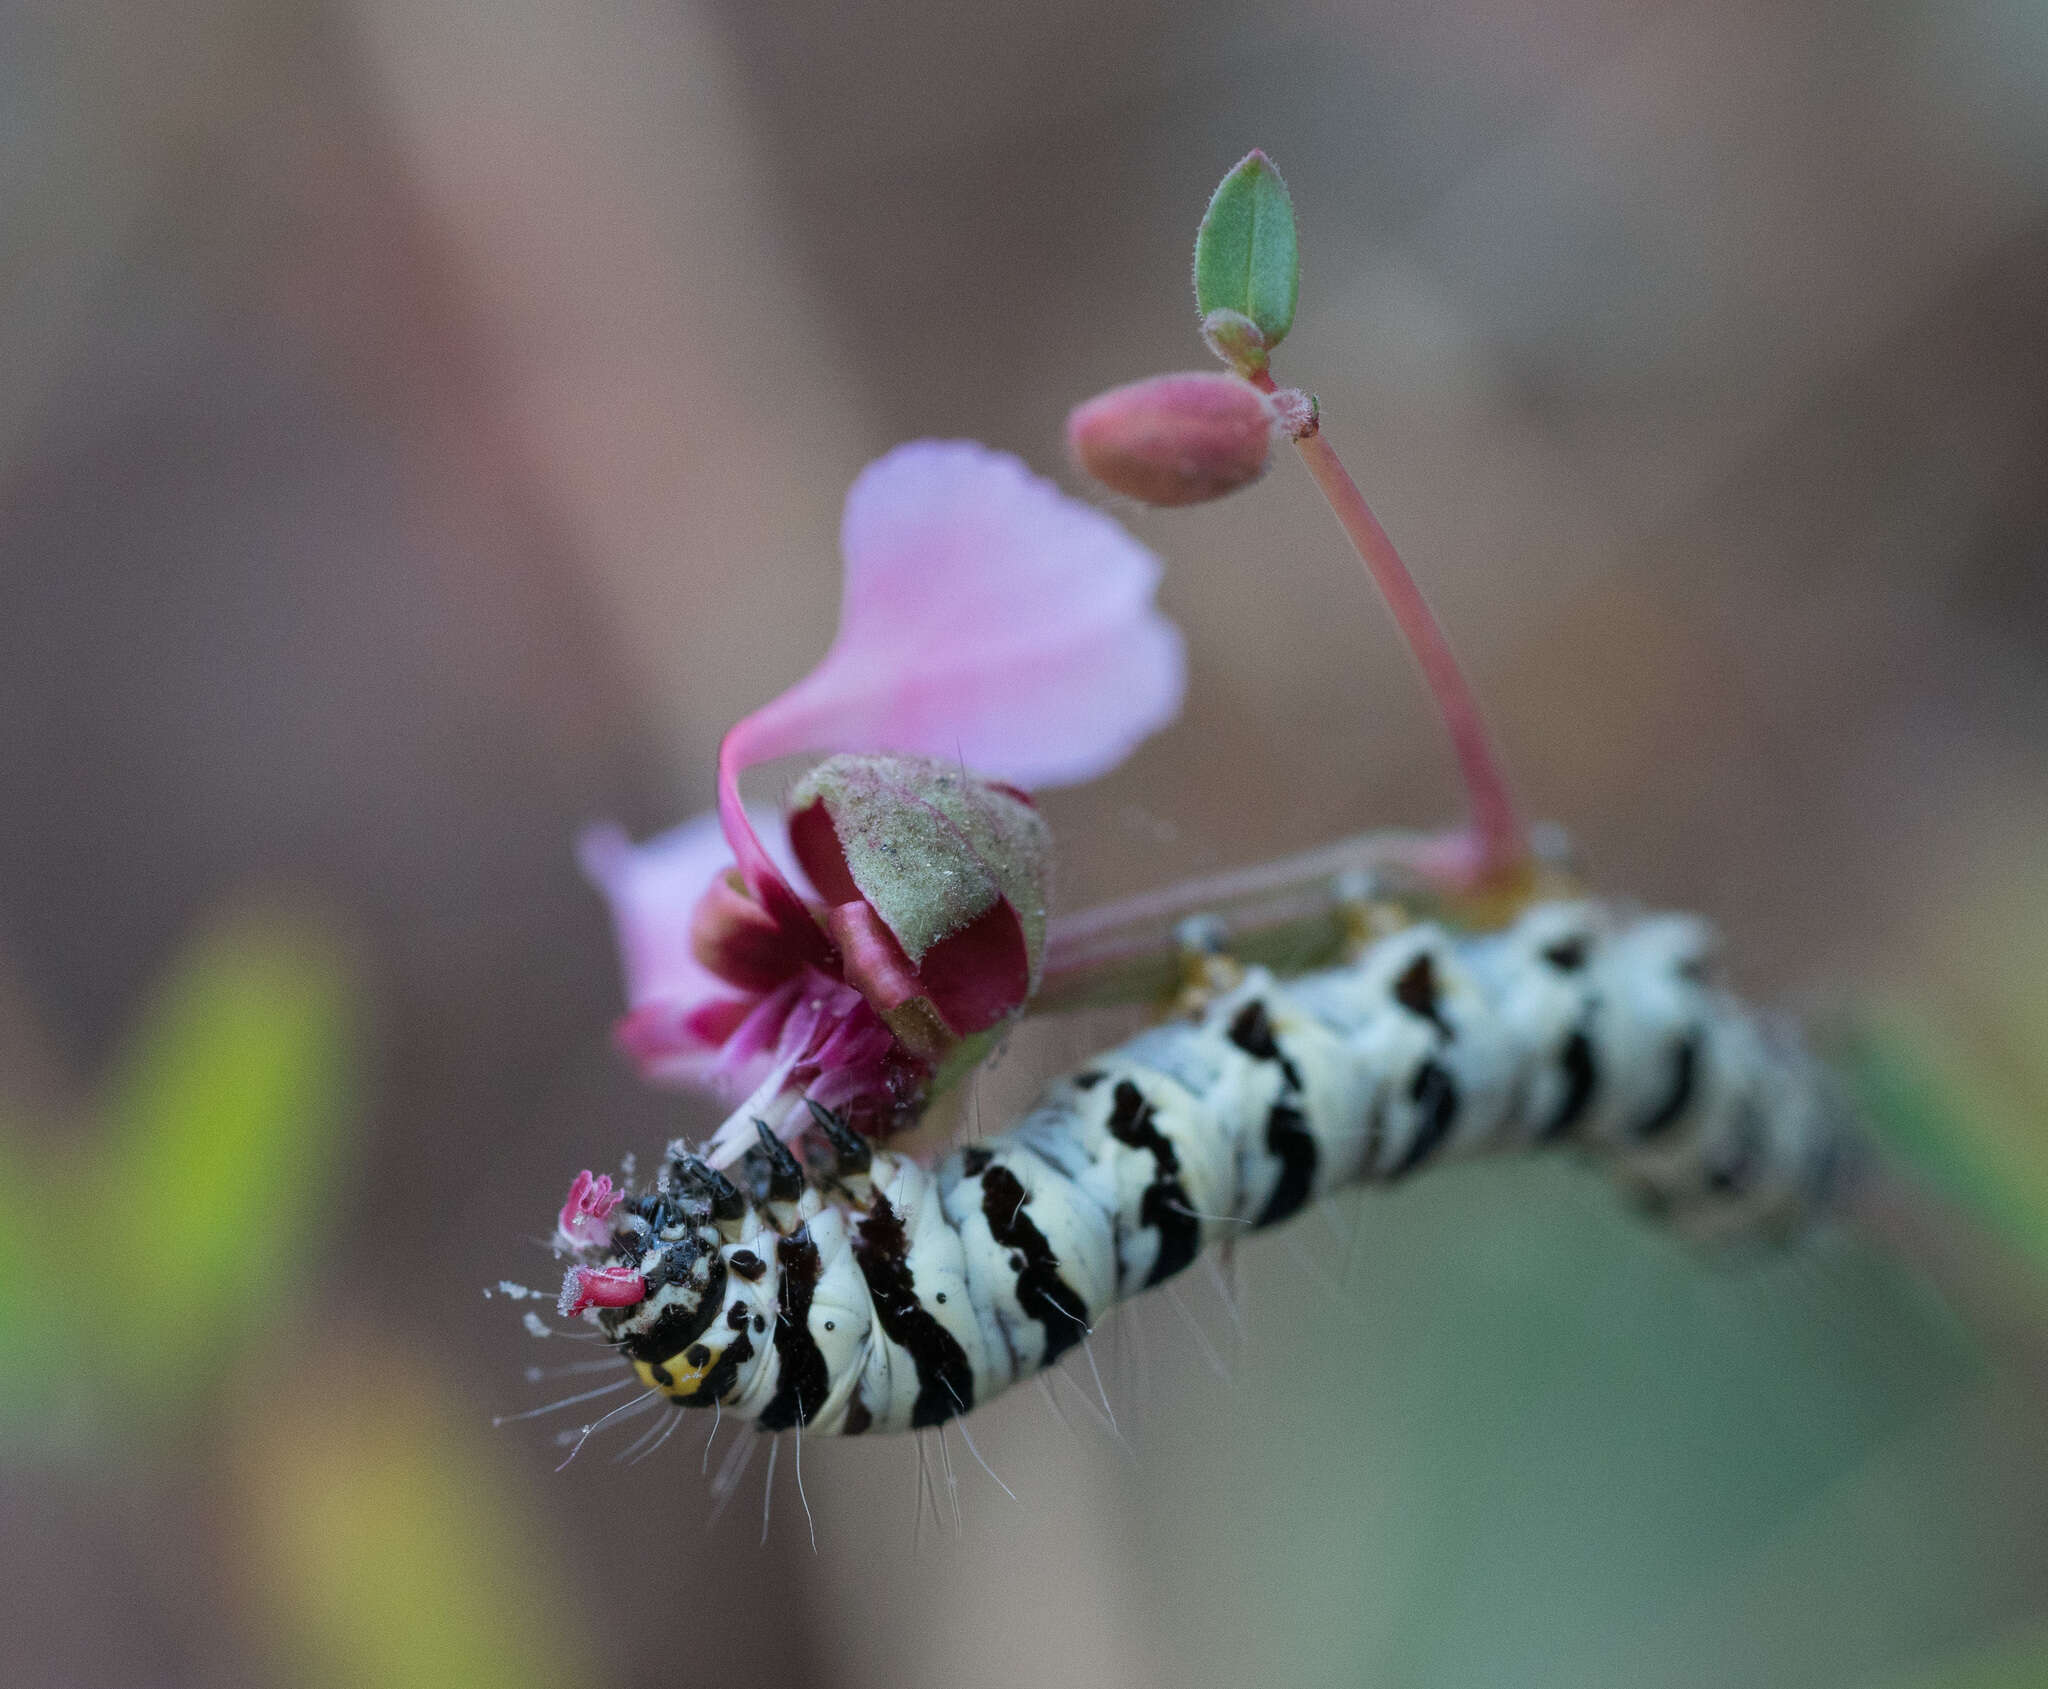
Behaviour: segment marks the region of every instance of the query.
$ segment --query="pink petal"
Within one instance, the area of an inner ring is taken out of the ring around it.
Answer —
[[[751,1050],[748,1060],[761,1077],[753,1090],[715,1131],[705,1152],[715,1167],[733,1165],[755,1141],[754,1119],[763,1118],[788,1142],[807,1129],[803,1095],[852,1109],[875,1136],[901,1125],[901,1110],[919,1096],[930,1069],[904,1049],[857,989],[814,970],[808,970],[765,999],[728,1046],[729,1059]],[[772,1060],[763,1065],[767,1039],[773,1038]]]
[[[629,1013],[620,1036],[650,1076],[673,1080],[704,1080],[726,1035],[750,1006],[729,983],[705,968],[692,951],[692,926],[701,899],[716,877],[735,866],[716,812],[705,813],[636,847],[616,825],[589,828],[579,842],[578,857],[585,874],[609,902],[622,958]],[[779,866],[798,887],[808,887],[772,824]]]
[[[916,967],[872,906],[857,898],[834,907],[828,914],[828,931],[839,949],[846,978],[877,1008],[887,1012],[924,994]]]
[[[806,936],[815,934],[815,924],[806,918],[796,932],[771,916],[765,906],[748,894],[736,872],[715,875],[696,908],[692,923],[691,945],[694,958],[721,980],[748,992],[770,991],[818,955],[815,942],[805,942]]]
[[[590,827],[578,842],[578,858],[585,875],[610,903],[624,968],[628,1003],[633,1006],[652,1001],[688,1006],[717,995],[731,995],[731,987],[704,967],[692,952],[691,930],[699,902],[716,877],[736,865],[715,812],[706,812],[636,846],[615,824]],[[771,853],[783,874],[803,891],[809,888],[794,857],[783,847]],[[769,811],[755,812],[776,847],[781,847],[780,826]]]
[[[999,901],[965,927],[932,945],[919,964],[919,977],[928,999],[953,1033],[965,1036],[985,1030],[1018,1011],[1030,992],[1030,960],[1020,919],[1008,901]]]
[[[788,981],[774,992],[759,999],[751,1010],[723,1039],[717,1071],[719,1077],[734,1077],[778,1049],[793,1009],[807,987],[804,979],[800,976]]]
[[[999,900],[965,926],[933,944],[915,965],[869,903],[856,901],[833,907],[828,916],[828,929],[840,950],[846,977],[877,1010],[887,1012],[920,997],[926,1000],[951,1032],[962,1037],[987,1029],[1017,1011],[1030,994],[1030,957],[1020,919],[1008,901]]]
[[[971,442],[922,441],[898,448],[864,470],[848,495],[841,534],[846,567],[840,634],[812,675],[734,728],[721,759],[733,770],[799,750],[909,751],[957,759],[978,773],[1030,787],[1067,784],[1099,776],[1177,714],[1185,682],[1180,635],[1153,604],[1160,571],[1156,559],[1102,512],[1068,498],[1011,457]]]
[[[846,903],[862,901],[862,892],[850,873],[837,831],[822,799],[792,812],[787,819],[787,832],[793,853],[828,906],[836,907]]]
[[[815,942],[817,935],[799,896],[777,865],[779,860],[762,842],[756,820],[745,807],[738,788],[738,774],[752,763],[782,753],[772,750],[749,754],[746,730],[753,717],[748,717],[727,732],[721,742],[716,769],[717,821],[746,885],[771,920],[795,946]],[[820,944],[809,959],[819,961],[826,959]]]
[[[659,1002],[650,1002],[628,1012],[615,1027],[614,1041],[648,1080],[706,1085],[716,1078],[723,1050],[736,1028],[742,1026],[756,1007],[757,998],[734,997],[713,999],[681,1014]]]

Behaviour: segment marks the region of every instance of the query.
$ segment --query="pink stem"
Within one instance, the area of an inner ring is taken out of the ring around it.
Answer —
[[[1396,896],[1417,910],[1431,910],[1462,924],[1466,917],[1440,870],[1444,855],[1440,836],[1380,833],[1344,840],[1293,857],[1183,882],[1110,905],[1053,918],[1048,928],[1042,984],[1030,1007],[1035,1014],[1120,1003],[1164,1000],[1183,982],[1182,924],[1199,915],[1233,956],[1290,974],[1336,960],[1351,934],[1347,910],[1363,894]]]
[[[1418,663],[1452,739],[1467,792],[1478,849],[1477,878],[1498,878],[1521,868],[1528,859],[1526,836],[1480,710],[1440,625],[1390,539],[1327,440],[1317,430],[1295,439],[1297,450],[1392,613]],[[1275,392],[1273,377],[1262,371],[1251,378],[1265,393]]]

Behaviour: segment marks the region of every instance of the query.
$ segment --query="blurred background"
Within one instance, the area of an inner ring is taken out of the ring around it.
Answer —
[[[556,1419],[490,1424],[578,1388],[486,1285],[550,1277],[541,1239],[569,1174],[710,1123],[709,1108],[643,1090],[608,1045],[620,997],[606,921],[570,850],[594,817],[648,832],[706,807],[717,735],[810,666],[834,626],[837,505],[857,467],[904,437],[972,434],[1058,475],[1064,410],[1108,384],[1202,362],[1185,278],[1193,226],[1217,177],[1254,143],[1286,170],[1303,226],[1302,310],[1279,369],[1305,387],[1465,652],[1531,810],[1566,823],[1597,886],[1710,914],[1757,994],[1864,1023],[1865,1080],[2029,1246],[2048,1227],[2048,14],[2029,0],[1383,0],[823,4],[816,0],[64,0],[0,17],[0,1633],[10,1685],[840,1684],[1971,1685],[2048,1683],[2048,1415],[1999,1354],[1913,1273],[1839,1238],[1774,1263],[1701,1263],[1567,1166],[1456,1170],[1243,1250],[1234,1305],[1204,1282],[1124,1314],[1099,1346],[1118,1431],[1020,1390],[971,1424],[1014,1504],[958,1449],[962,1522],[917,1531],[909,1441],[807,1450],[815,1555],[785,1463],[763,1549],[758,1475],[713,1528],[698,1426],[633,1467],[602,1437],[557,1476]],[[1097,786],[1051,796],[1066,908],[1378,826],[1452,817],[1451,763],[1408,664],[1296,464],[1222,507],[1123,517],[1163,556],[1194,679],[1184,720]],[[995,1115],[1113,1026],[1043,1025],[1018,1038],[979,1096]]]

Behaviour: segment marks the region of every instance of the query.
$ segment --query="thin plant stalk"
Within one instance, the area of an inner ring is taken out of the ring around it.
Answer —
[[[1416,658],[1452,740],[1468,796],[1476,855],[1475,878],[1485,881],[1512,878],[1528,861],[1527,835],[1511,795],[1482,714],[1440,624],[1387,533],[1320,429],[1312,426],[1293,439],[1297,451],[1395,619],[1401,633]],[[1277,390],[1271,375],[1262,369],[1250,377],[1269,396]]]

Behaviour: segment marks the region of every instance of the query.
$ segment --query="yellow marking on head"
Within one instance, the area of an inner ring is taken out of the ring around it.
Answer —
[[[692,1399],[710,1371],[716,1367],[724,1355],[724,1345],[715,1346],[699,1341],[662,1364],[636,1360],[632,1363],[643,1383],[680,1401]],[[705,1349],[707,1357],[701,1366],[691,1366],[685,1358],[690,1349]],[[655,1370],[660,1365],[660,1376]]]

